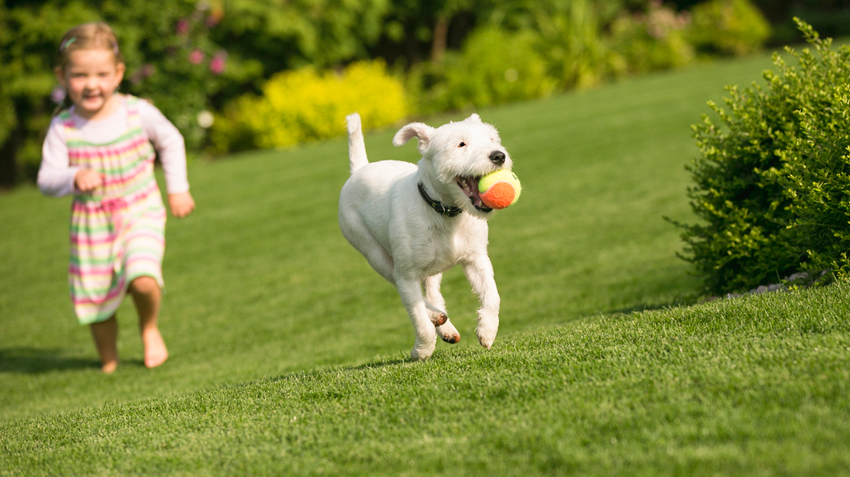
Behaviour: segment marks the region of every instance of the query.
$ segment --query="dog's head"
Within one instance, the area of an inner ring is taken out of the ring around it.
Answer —
[[[502,145],[498,132],[493,126],[482,122],[478,114],[473,114],[468,118],[459,122],[451,122],[436,128],[420,123],[411,123],[398,130],[393,140],[394,145],[401,146],[414,137],[418,138],[418,148],[424,160],[420,161],[420,170],[433,188],[443,196],[450,196],[456,206],[477,217],[487,218],[492,210],[481,201],[478,191],[478,182],[482,176],[501,169],[511,170],[512,160]]]

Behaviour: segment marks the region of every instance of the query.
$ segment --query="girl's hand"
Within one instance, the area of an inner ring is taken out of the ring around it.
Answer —
[[[180,218],[182,218],[190,214],[195,209],[195,202],[189,191],[182,193],[169,194],[168,197],[169,207],[173,216]]]
[[[75,187],[82,192],[89,192],[103,185],[104,179],[101,173],[86,169],[81,169],[75,174],[74,181]]]

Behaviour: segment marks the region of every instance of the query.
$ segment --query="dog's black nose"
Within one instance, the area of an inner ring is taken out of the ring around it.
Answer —
[[[494,163],[498,165],[502,165],[505,161],[506,160],[506,156],[504,152],[498,151],[494,151],[489,155],[489,159]]]

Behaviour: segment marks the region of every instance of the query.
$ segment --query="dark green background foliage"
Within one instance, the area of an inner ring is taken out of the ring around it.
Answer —
[[[24,178],[33,178],[41,157],[41,142],[56,104],[51,101],[51,91],[56,84],[53,75],[59,39],[66,30],[78,24],[91,21],[106,21],[116,31],[128,70],[120,90],[150,99],[183,132],[189,152],[199,152],[206,133],[197,122],[200,111],[219,109],[229,100],[245,93],[258,90],[263,81],[277,71],[306,64],[324,66],[365,55],[365,46],[376,41],[381,31],[379,21],[387,10],[387,0],[351,2],[339,0],[236,0],[200,2],[193,0],[96,0],[74,1],[52,0],[44,2],[5,2],[0,5],[0,186],[9,186]],[[224,69],[214,71],[213,61],[224,61]]]
[[[198,122],[198,113],[206,110],[218,112],[242,95],[258,93],[263,83],[276,73],[309,65],[320,69],[345,67],[350,61],[381,58],[395,70],[411,76],[409,93],[423,114],[438,107],[483,106],[446,92],[467,91],[481,102],[505,102],[548,93],[553,80],[558,90],[592,86],[617,75],[680,65],[689,60],[688,44],[671,43],[667,37],[649,38],[661,45],[641,45],[638,54],[618,50],[617,44],[635,44],[631,38],[645,38],[658,13],[692,10],[706,3],[725,3],[733,0],[674,0],[660,6],[636,0],[406,0],[402,1],[374,0],[355,2],[347,0],[49,0],[37,2],[9,1],[0,2],[0,188],[34,178],[40,159],[41,141],[55,106],[49,97],[56,83],[51,74],[58,41],[64,31],[81,22],[100,20],[110,23],[118,33],[128,72],[122,91],[150,98],[183,132],[191,155],[201,155],[212,138]],[[751,0],[770,21],[774,44],[796,40],[787,27],[791,13],[812,17],[832,35],[847,34],[850,22],[841,22],[850,7],[830,0]],[[515,83],[498,70],[469,63],[476,46],[464,49],[471,32],[496,27],[533,54],[504,69],[519,72]],[[628,19],[630,38],[612,38],[612,22]],[[483,72],[463,83],[464,74],[448,72],[449,67]],[[711,25],[724,38],[731,38],[730,25]],[[738,21],[736,29],[754,30]],[[657,58],[640,66],[641,58]],[[760,39],[749,47],[759,48]]]
[[[465,338],[454,346],[440,342],[432,360],[416,364],[405,359],[414,336],[396,289],[376,274],[340,234],[337,219],[339,189],[348,177],[347,140],[339,138],[282,151],[255,151],[219,161],[194,161],[188,169],[198,210],[184,220],[169,220],[164,273],[167,279],[160,324],[171,354],[164,367],[146,369],[132,299],[119,309],[121,366],[111,376],[102,376],[88,328],[77,325],[67,293],[68,199],[46,199],[30,184],[0,196],[0,476],[85,475],[293,475],[484,476],[619,475],[850,476],[850,283],[685,306],[700,285],[674,253],[683,243],[661,214],[683,221],[693,217],[683,193],[691,178],[681,165],[699,152],[687,128],[705,109],[705,99],[723,97],[723,84],[747,84],[772,65],[767,53],[607,84],[594,90],[482,109],[481,118],[497,126],[525,188],[519,203],[490,220],[490,252],[502,298],[499,336],[492,350],[484,350],[473,336],[478,301],[459,267],[444,274],[443,287],[453,320]],[[392,146],[393,129],[366,134],[370,159],[419,160],[415,145]],[[457,112],[422,120],[433,126],[467,116]],[[835,104],[847,111],[845,90],[836,90]]]
[[[841,252],[847,251],[848,197],[848,151],[847,86],[850,73],[850,47],[844,46],[833,52],[806,23],[798,22],[800,29],[815,51],[785,49],[798,62],[797,66],[787,64],[778,53],[774,55],[775,72],[764,72],[765,87],[754,84],[747,89],[727,88],[731,96],[724,101],[730,111],[710,102],[724,128],[707,116],[694,129],[700,155],[690,167],[695,184],[689,190],[692,208],[704,222],[695,225],[678,224],[688,245],[686,255],[706,281],[707,290],[715,293],[742,290],[781,279],[796,271],[807,269],[819,270],[841,268]]]

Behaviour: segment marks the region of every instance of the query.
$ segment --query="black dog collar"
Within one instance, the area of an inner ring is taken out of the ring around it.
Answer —
[[[455,217],[464,211],[458,207],[448,207],[441,203],[429,197],[425,190],[423,183],[418,183],[418,187],[420,194],[427,204],[441,215],[449,217]]]

